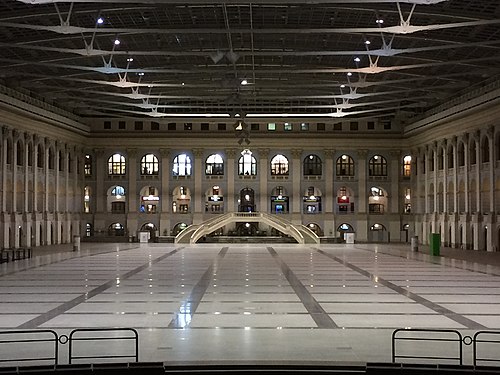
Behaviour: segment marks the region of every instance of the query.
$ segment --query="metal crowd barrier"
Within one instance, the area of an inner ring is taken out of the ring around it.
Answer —
[[[473,366],[486,365],[490,366],[495,365],[500,366],[499,346],[500,342],[500,331],[478,331],[472,336],[462,336],[460,332],[456,330],[434,329],[398,329],[392,332],[392,362],[395,363],[400,359],[405,359],[434,361],[438,360],[451,362],[459,365],[463,365],[463,347],[472,345],[473,349]],[[407,341],[411,342],[411,351],[402,351],[399,344],[403,341]],[[433,345],[430,349],[418,345],[421,341],[424,345],[430,342],[438,342],[444,344],[437,347]],[[486,348],[490,349],[489,353],[495,353],[488,357]],[[439,354],[442,353],[452,353],[451,355]],[[428,353],[433,350],[434,352]]]
[[[69,364],[76,360],[89,359],[104,361],[111,359],[128,358],[135,362],[139,362],[138,333],[134,328],[97,328],[95,329],[76,329],[71,331],[69,335],[58,335],[54,330],[22,330],[0,331],[0,364],[5,363],[35,362],[50,365],[59,365],[59,345],[69,344],[68,355]],[[106,345],[104,347],[98,343],[111,340],[122,342],[133,341],[133,349],[126,345],[122,347],[116,344],[112,346]],[[125,353],[110,354],[109,347],[129,350]],[[83,349],[87,355],[78,355]],[[30,353],[36,353],[36,356],[30,357]],[[2,347],[9,344],[8,348]],[[85,346],[84,342],[90,344]]]

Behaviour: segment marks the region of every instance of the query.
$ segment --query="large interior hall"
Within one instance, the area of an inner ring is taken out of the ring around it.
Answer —
[[[496,0],[320,0],[316,1],[104,0],[0,0],[0,329],[39,329],[50,326],[63,330],[79,326],[137,326],[147,338],[145,360],[161,360],[163,355],[181,359],[258,360],[390,360],[390,329],[409,327],[475,329],[500,329],[497,308],[500,242],[500,3]],[[319,350],[331,339],[330,332],[341,334],[350,344],[335,341],[336,355]],[[310,348],[304,351],[290,343],[304,340]],[[214,275],[220,265],[223,278]],[[277,349],[271,339],[280,339]]]

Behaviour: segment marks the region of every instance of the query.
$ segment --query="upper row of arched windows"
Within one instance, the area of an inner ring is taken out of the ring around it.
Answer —
[[[172,172],[173,176],[191,176],[193,167],[191,157],[184,153],[175,156],[172,162]],[[257,161],[250,150],[244,150],[238,160],[238,175],[257,175]],[[321,176],[323,172],[323,163],[320,157],[314,154],[310,154],[304,158],[302,164],[304,176]],[[224,162],[223,157],[219,154],[212,154],[205,159],[205,175],[209,176],[224,175]],[[144,176],[153,176],[159,174],[159,159],[153,154],[146,154],[141,158],[140,165],[140,174]],[[351,156],[344,154],[339,157],[336,161],[336,176],[355,176],[355,163]],[[375,155],[368,161],[368,171],[370,176],[387,176],[388,172],[387,165],[387,161],[382,155]],[[117,153],[110,156],[108,160],[108,175],[126,175],[126,158],[121,154]],[[270,160],[270,171],[271,175],[289,175],[289,161],[287,157],[281,154],[277,154]],[[403,176],[410,176],[411,160],[411,156],[405,156],[403,164]],[[92,158],[89,154],[85,156],[85,174],[89,176],[92,175]]]

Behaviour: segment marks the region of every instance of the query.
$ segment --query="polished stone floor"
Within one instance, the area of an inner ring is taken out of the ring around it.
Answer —
[[[190,362],[263,361],[307,362],[315,361],[368,362],[391,362],[391,333],[397,328],[454,329],[466,336],[484,330],[500,331],[500,266],[474,262],[473,252],[465,256],[469,260],[427,256],[424,248],[411,253],[409,245],[372,245],[368,244],[307,246],[288,244],[204,244],[183,246],[170,244],[105,244],[83,243],[80,252],[37,251],[33,259],[0,264],[0,330],[51,329],[62,335],[76,328],[132,327],[140,331],[140,361]],[[438,343],[413,348],[418,351],[440,351],[445,345]],[[471,346],[464,350],[464,363],[471,363]],[[98,350],[112,350],[107,346]]]

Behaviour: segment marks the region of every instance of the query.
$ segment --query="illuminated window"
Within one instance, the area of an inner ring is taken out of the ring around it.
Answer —
[[[126,171],[126,166],[125,157],[122,155],[117,153],[113,155],[108,159],[108,174],[111,175],[125,175]]]
[[[176,156],[173,161],[173,175],[176,176],[191,176],[192,167],[190,158],[188,155],[184,154],[179,154],[181,155]]]
[[[289,171],[288,160],[284,155],[279,154],[275,156],[274,156],[272,160],[271,161],[271,175],[288,175]]]
[[[303,165],[303,170],[304,176],[318,176],[322,175],[322,162],[320,158],[316,155],[310,155],[307,156],[304,160]]]
[[[382,156],[378,155],[374,155],[370,160],[369,163],[369,175],[372,176],[387,176],[387,163],[386,159]]]
[[[355,172],[354,162],[352,158],[348,155],[344,154],[337,159],[336,164],[336,174],[339,176],[354,176]]]
[[[411,175],[411,165],[412,157],[409,155],[408,155],[404,157],[403,162],[403,176],[406,177],[410,177]]]
[[[257,174],[257,165],[255,157],[253,157],[252,153],[250,150],[246,149],[241,152],[241,156],[242,155],[239,159],[238,164],[238,174],[241,175],[252,175],[252,176]]]
[[[141,175],[158,175],[159,171],[159,162],[157,157],[153,154],[147,154],[142,157],[141,162]]]
[[[209,156],[206,160],[206,169],[205,173],[207,176],[210,175],[223,175],[224,173],[224,167],[223,158],[218,154],[214,154]]]

